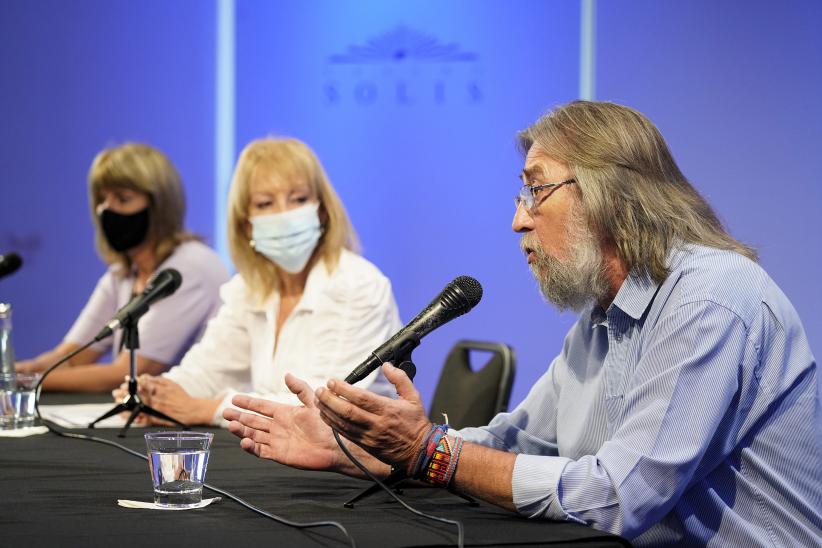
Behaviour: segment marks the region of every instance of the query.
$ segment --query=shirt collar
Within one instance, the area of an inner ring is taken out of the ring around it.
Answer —
[[[313,311],[316,307],[319,298],[326,286],[329,275],[324,259],[320,257],[312,267],[307,278],[303,294],[295,308],[295,311]],[[253,304],[251,308],[257,312],[262,312],[267,313],[277,307],[280,299],[280,295],[278,291],[273,291],[264,301]]]
[[[616,306],[626,314],[635,320],[639,320],[643,315],[651,303],[660,285],[653,281],[647,273],[641,274],[630,274],[623,283],[613,301],[612,306]]]
[[[661,284],[655,283],[647,272],[642,274],[633,273],[626,278],[613,301],[613,306],[617,307],[635,320],[639,320],[651,304]],[[666,262],[669,272],[669,276],[677,276],[676,271],[680,269],[684,260],[691,252],[691,246],[679,240],[673,244],[666,257]]]
[[[316,307],[318,299],[326,287],[329,274],[326,264],[323,258],[319,257],[309,273],[302,297],[295,308],[295,311],[313,311]]]

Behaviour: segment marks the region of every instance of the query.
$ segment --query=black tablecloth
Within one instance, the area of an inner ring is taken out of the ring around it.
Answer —
[[[198,510],[170,511],[128,509],[117,506],[117,499],[152,501],[152,490],[146,462],[115,448],[93,442],[62,438],[49,433],[20,439],[0,438],[0,546],[56,546],[177,547],[240,546],[246,548],[276,546],[345,546],[349,544],[340,531],[333,528],[300,530],[263,518],[228,499]],[[293,521],[336,520],[344,525],[359,547],[456,546],[456,527],[414,516],[382,492],[360,503],[353,509],[345,509],[341,504],[369,484],[364,481],[329,473],[299,471],[250,456],[240,449],[236,438],[225,431],[210,429],[215,435],[208,466],[206,482],[230,492],[267,511]],[[575,524],[526,520],[484,503],[472,508],[460,498],[440,490],[411,485],[404,488],[405,501],[424,512],[463,522],[466,546],[630,546],[624,540]],[[74,430],[118,441],[142,453],[146,449],[141,435],[148,430],[135,427],[123,441],[110,429]],[[206,490],[203,497],[215,496]]]

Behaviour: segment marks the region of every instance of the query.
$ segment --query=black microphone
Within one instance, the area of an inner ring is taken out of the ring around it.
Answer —
[[[22,264],[22,258],[17,254],[12,252],[4,255],[0,255],[0,278],[4,277],[18,270]]]
[[[421,312],[387,341],[378,348],[346,377],[345,382],[353,384],[363,379],[385,362],[392,362],[399,367],[397,361],[408,358],[412,350],[417,347],[424,336],[453,319],[468,312],[482,299],[482,287],[477,280],[469,276],[459,276],[448,284],[438,296]]]
[[[118,311],[114,317],[98,334],[94,340],[99,341],[111,335],[115,329],[119,328],[128,322],[135,323],[148,311],[150,306],[155,302],[171,295],[179,288],[182,282],[182,276],[176,269],[170,268],[161,271],[150,281],[141,294],[135,297]]]

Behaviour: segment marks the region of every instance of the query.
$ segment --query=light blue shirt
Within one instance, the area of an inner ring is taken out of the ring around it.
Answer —
[[[733,252],[687,245],[669,256],[670,276],[659,286],[646,277],[628,276],[607,312],[596,306],[584,311],[565,339],[563,350],[516,410],[496,416],[488,427],[462,429],[465,440],[518,454],[513,473],[513,501],[520,513],[530,517],[576,521],[631,538],[636,546],[822,546],[822,426],[816,364],[798,316],[787,298],[757,264]]]

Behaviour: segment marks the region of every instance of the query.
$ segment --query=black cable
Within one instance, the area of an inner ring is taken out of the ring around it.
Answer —
[[[131,455],[147,461],[149,457],[114,441],[89,435],[69,432],[51,421],[43,418],[40,412],[39,403],[43,381],[53,370],[93,344],[94,339],[85,345],[77,349],[61,359],[45,371],[35,387],[35,412],[38,419],[50,432],[62,437],[90,441],[99,443],[117,448]],[[229,492],[203,482],[203,487],[220,494],[236,502],[242,506],[262,516],[291,527],[303,529],[329,526],[339,529],[349,542],[351,548],[356,548],[356,542],[341,523],[333,521],[303,522],[291,521],[267,512],[245,501]]]
[[[333,434],[339,446],[347,457],[370,479],[378,485],[405,508],[415,514],[427,519],[450,524],[456,526],[458,531],[458,548],[464,548],[464,535],[462,522],[428,514],[427,514],[412,507],[405,502],[396,495],[391,488],[375,476],[361,463],[357,460],[354,456],[345,446],[340,438],[338,431],[332,428]]]

